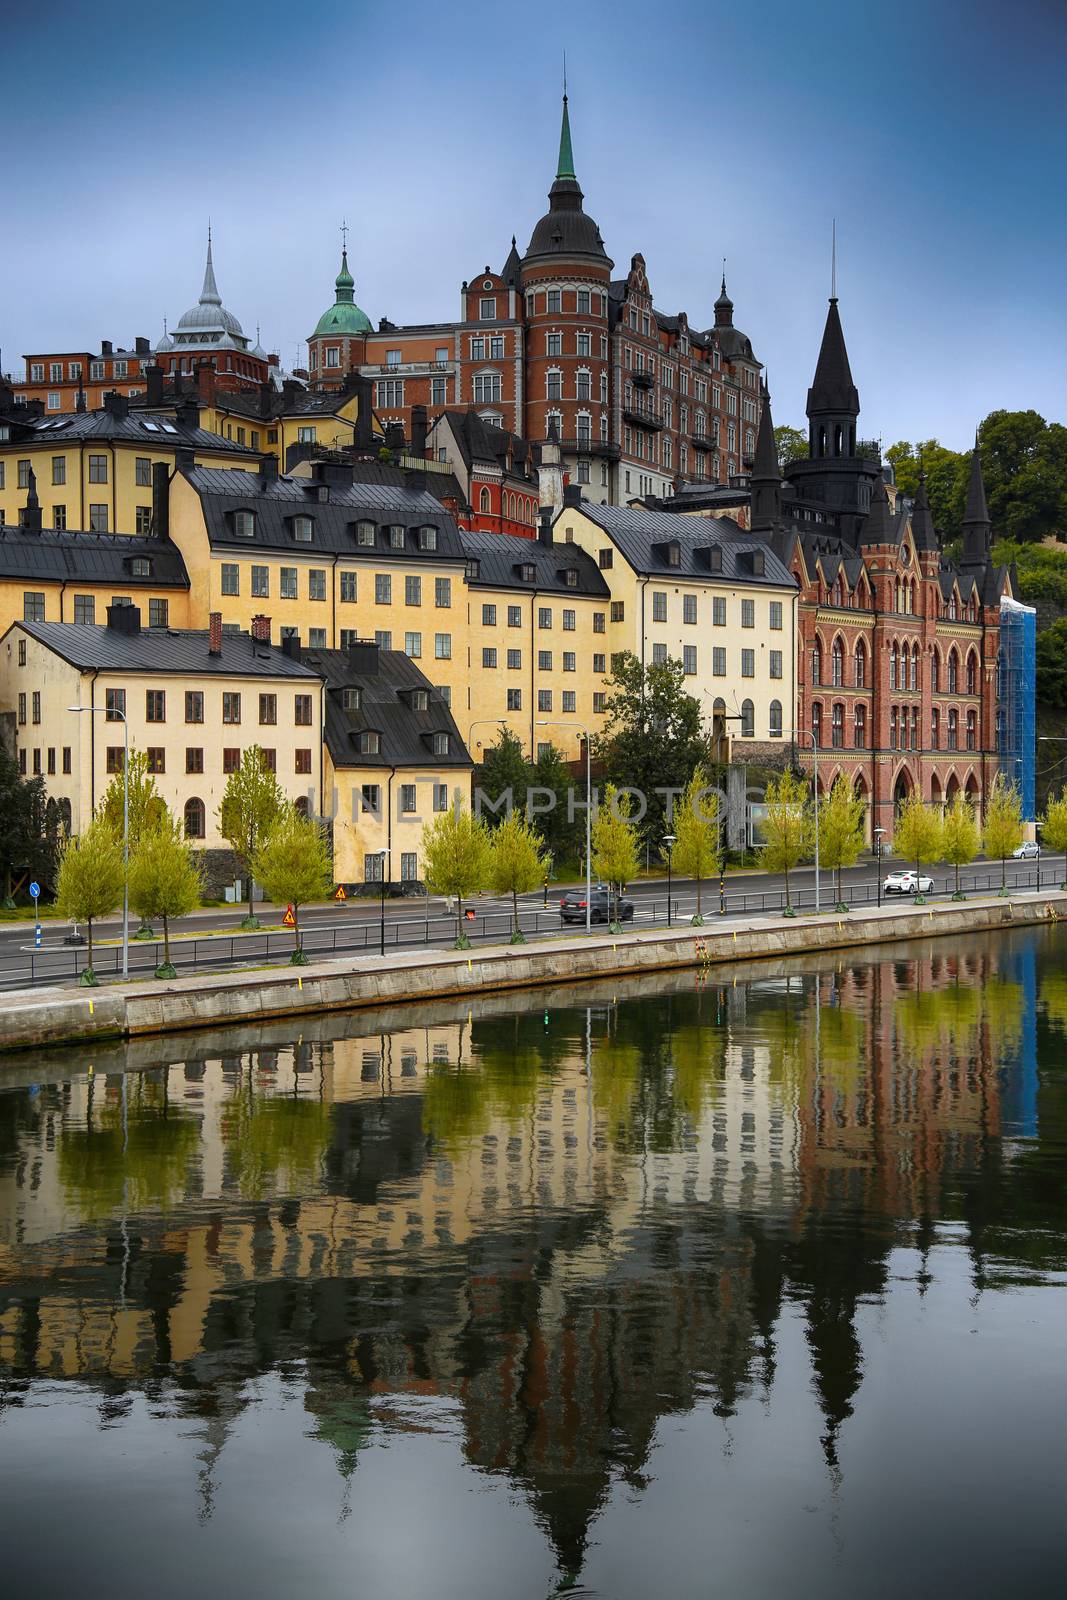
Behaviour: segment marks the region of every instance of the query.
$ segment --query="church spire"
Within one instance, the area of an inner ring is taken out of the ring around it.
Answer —
[[[751,525],[752,532],[770,532],[777,526],[781,516],[781,476],[772,418],[769,394],[765,385],[762,389],[762,405],[750,481]]]
[[[853,380],[835,295],[829,299],[829,307],[813,383],[808,393],[807,410],[809,417],[818,413],[842,413],[855,418],[859,413],[859,398]]]
[[[208,228],[207,251],[204,280],[199,303],[203,305],[221,305],[221,298],[218,291],[213,268],[211,226],[209,221]]]
[[[985,563],[989,560],[991,541],[991,523],[986,498],[977,431],[972,457],[962,527],[964,544],[963,553],[963,565]]]
[[[564,90],[562,113],[562,120],[556,179],[576,179],[572,147],[568,105],[568,96]]]

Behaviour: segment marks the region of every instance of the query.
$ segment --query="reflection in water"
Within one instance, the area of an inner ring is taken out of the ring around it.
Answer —
[[[157,1492],[158,1548],[181,1551],[181,1568],[152,1575],[156,1593],[185,1592],[197,1516],[213,1573],[232,1562],[231,1593],[292,1593],[292,1575],[276,1567],[255,1489],[266,1456],[290,1514],[301,1585],[347,1595],[346,1562],[383,1541],[394,1545],[373,1592],[407,1594],[419,1558],[396,1545],[434,1545],[423,1577],[437,1595],[499,1593],[538,1595],[580,1580],[615,1595],[648,1594],[657,1543],[677,1594],[705,1593],[709,1550],[741,1592],[839,1582],[868,1593],[880,1517],[894,1518],[895,1409],[940,1395],[906,1471],[922,1479],[924,1452],[974,1427],[953,1412],[953,1371],[975,1357],[964,1341],[995,1321],[1003,1341],[972,1407],[1003,1391],[1018,1419],[1033,1404],[1024,1368],[1043,1386],[1047,1301],[1067,1266],[1064,935],[1041,929],[949,949],[938,943],[805,972],[798,966],[557,992],[394,1016],[325,1018],[296,1041],[277,1030],[197,1037],[103,1052],[92,1064],[52,1057],[38,1079],[0,1094],[0,1443],[9,1510],[52,1484],[33,1446],[51,1427],[100,1484],[74,1514],[83,1538],[112,1487]],[[743,1482],[755,1485],[791,1554],[782,1569],[732,1503]],[[427,1495],[415,1524],[379,1522],[380,1495],[402,1456],[405,1489]],[[63,1563],[15,1537],[15,1572],[33,1576],[39,1593],[61,1592]],[[961,1501],[982,1502],[981,1470],[964,1450],[951,1459]],[[977,1544],[974,1593],[999,1577],[1008,1546]],[[957,1538],[946,1510],[941,1528],[914,1531],[936,1564]],[[1053,1482],[1057,1469],[1036,1423],[1025,1440],[1029,1458]],[[1002,1571],[1042,1576],[1040,1539]],[[468,1490],[500,1487],[491,1532]],[[133,1594],[145,1576],[108,1565],[110,1591]],[[1039,1406],[1054,1411],[1065,1386],[1057,1363]],[[816,1515],[824,1541],[789,1520],[797,1506]],[[850,1472],[856,1480],[856,1522],[844,1536]],[[881,1349],[911,1352],[897,1372]],[[130,1441],[117,1457],[100,1430]]]

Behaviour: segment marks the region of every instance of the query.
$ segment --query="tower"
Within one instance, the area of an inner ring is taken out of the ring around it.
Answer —
[[[986,500],[977,433],[971,460],[969,479],[962,525],[963,539],[963,554],[961,566],[965,567],[986,566],[990,560],[991,546],[991,523]]]
[[[335,280],[335,302],[322,315],[308,341],[311,376],[315,387],[340,387],[346,374],[357,369],[366,359],[366,334],[373,330],[369,317],[354,301],[354,282],[347,259],[347,244],[344,240],[340,270]]]
[[[781,476],[772,419],[769,392],[764,384],[762,391],[762,405],[753,465],[750,479],[751,499],[751,528],[754,533],[768,534],[776,531],[781,519]],[[718,317],[718,303],[715,311]]]

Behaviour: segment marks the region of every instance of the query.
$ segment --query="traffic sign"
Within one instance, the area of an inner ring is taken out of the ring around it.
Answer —
[[[40,895],[40,888],[39,884],[35,882],[31,882],[29,886],[29,892],[32,898],[36,901]]]
[[[343,885],[339,885],[336,890],[333,897],[335,901],[341,902],[346,901],[347,895]]]
[[[37,949],[42,948],[42,927],[39,922],[35,926],[34,944]]]
[[[282,920],[284,926],[293,927],[296,925],[296,919],[294,913],[293,906],[289,904]]]

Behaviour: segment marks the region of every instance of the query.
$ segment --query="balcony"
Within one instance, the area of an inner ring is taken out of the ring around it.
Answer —
[[[575,454],[615,461],[620,458],[620,449],[618,445],[595,437],[580,440],[574,436],[560,439],[561,450],[566,454]]]
[[[631,371],[630,376],[636,388],[649,389],[654,388],[655,380],[655,374],[651,370],[643,369]]]
[[[629,423],[653,432],[659,432],[664,426],[661,413],[651,408],[645,409],[624,406],[622,414],[625,421]]]
[[[702,451],[716,450],[720,447],[711,435],[692,433],[689,436],[692,444],[696,449]]]

